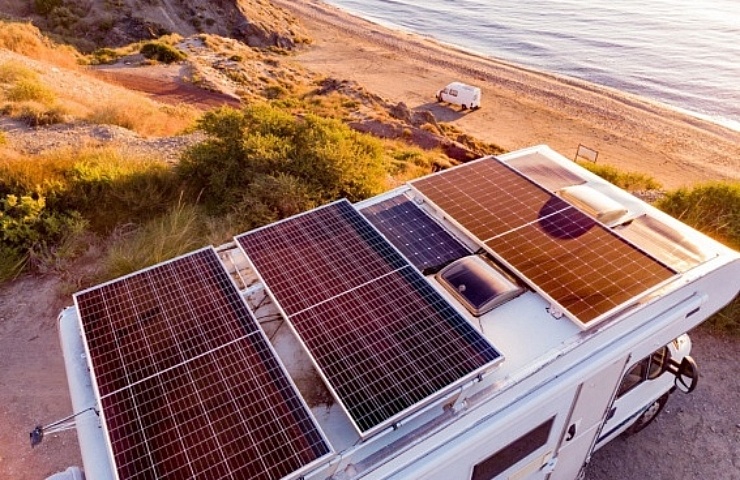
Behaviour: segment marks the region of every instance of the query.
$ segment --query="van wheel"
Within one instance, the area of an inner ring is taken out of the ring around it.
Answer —
[[[467,110],[467,105],[463,104],[462,106],[462,110]]]
[[[640,416],[632,426],[627,429],[626,433],[629,435],[635,434],[642,430],[655,420],[662,411],[666,404],[669,397],[670,393],[666,393],[650,405]]]

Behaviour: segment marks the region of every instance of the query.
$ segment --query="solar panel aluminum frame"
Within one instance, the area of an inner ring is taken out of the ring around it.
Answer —
[[[634,296],[632,300],[619,305],[603,313],[589,322],[583,322],[575,315],[562,305],[494,250],[485,243],[493,239],[480,239],[414,186],[414,181],[407,182],[414,193],[412,200],[428,203],[433,209],[444,214],[444,219],[452,224],[476,243],[480,247],[525,282],[531,288],[550,303],[549,311],[556,319],[564,315],[568,318],[583,331],[590,329],[594,326],[636,305],[675,280],[675,276],[669,278],[648,289],[641,294]],[[517,175],[525,179],[537,188],[551,195],[553,194],[519,171],[500,160],[495,156],[491,155],[465,163],[469,165],[486,161],[495,160]],[[609,230],[613,235],[630,245],[650,258],[664,265],[663,263],[633,243],[602,224],[594,218],[578,209],[564,199],[556,197],[566,203],[572,208],[588,217],[598,224]],[[424,179],[444,174],[447,170],[443,170],[421,178]],[[499,235],[500,236],[529,225],[525,224],[507,232]],[[674,268],[666,267],[675,272]]]
[[[361,206],[356,204],[355,208],[367,219],[367,215],[362,211],[373,207],[395,198],[402,197],[407,200],[423,215],[445,232],[455,242],[463,249],[467,251],[467,256],[473,253],[471,247],[464,242],[456,233],[450,230],[450,225],[446,226],[440,220],[424,210],[420,204],[414,200],[411,189],[406,185],[374,198],[371,203],[364,202],[360,202]],[[400,253],[406,258],[398,247],[370,220],[373,227]],[[436,273],[443,267],[456,260],[452,260],[447,262],[433,271],[428,271],[429,274]],[[407,258],[412,265],[424,275],[426,270],[421,271],[414,262]]]
[[[495,347],[485,336],[481,335],[484,341],[499,354],[497,358],[483,367],[462,377],[452,384],[448,386],[445,393],[438,396],[432,396],[405,409],[366,431],[362,431],[352,419],[352,415],[344,404],[339,394],[333,387],[314,356],[272,291],[270,287],[249,256],[235,237],[235,242],[242,251],[250,267],[260,282],[287,324],[290,330],[306,354],[328,390],[350,422],[355,431],[363,441],[385,431],[391,431],[400,425],[423,413],[428,409],[444,403],[454,396],[467,385],[480,380],[489,372],[505,360],[504,354]],[[398,255],[406,261],[407,265],[395,271],[411,268],[426,281],[425,277],[414,265],[407,261],[401,252],[383,236],[381,232],[358,211],[355,206],[345,199],[341,199],[322,206],[255,229],[244,234],[249,234],[308,214],[315,210],[328,207],[345,202],[349,204],[358,214]],[[467,316],[458,306],[446,301],[434,284],[427,281],[437,294],[457,313],[467,320]]]
[[[233,278],[224,267],[216,249],[212,246],[208,246],[184,254],[168,260],[77,292],[73,297],[87,365],[90,372],[90,377],[97,404],[96,411],[100,418],[100,423],[103,431],[112,472],[117,480],[120,478],[116,465],[114,452],[105,412],[103,408],[97,378],[83,324],[82,318],[77,301],[77,295],[103,287],[177,261],[199,252],[210,250],[219,258],[219,262],[235,290],[239,293],[238,297],[254,318],[254,314],[246,301]],[[301,394],[274,347],[265,333],[258,321],[254,320],[258,328],[254,334],[260,335],[269,349],[269,353],[273,356],[282,373],[294,391],[300,403],[305,410],[321,438],[328,448],[328,453],[307,464],[279,480],[295,480],[303,478],[307,473],[330,460],[337,453]]]

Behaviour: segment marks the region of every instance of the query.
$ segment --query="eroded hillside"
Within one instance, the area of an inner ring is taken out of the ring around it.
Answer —
[[[140,40],[151,39],[171,33],[187,36],[199,33],[209,33],[237,39],[255,47],[274,47],[290,49],[299,44],[309,42],[308,35],[291,14],[263,0],[32,0],[0,0],[0,15],[13,19],[29,20],[43,31],[88,52],[100,47],[116,47]]]

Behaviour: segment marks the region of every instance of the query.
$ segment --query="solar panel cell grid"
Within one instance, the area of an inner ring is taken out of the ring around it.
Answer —
[[[361,435],[368,435],[410,412],[500,359],[500,354],[426,282],[424,278],[345,200],[268,227],[241,235],[237,240],[272,294],[284,311],[341,404],[349,414]],[[310,264],[325,270],[304,269],[304,258],[319,258]],[[289,282],[295,272],[299,272],[299,278]]]
[[[237,478],[276,479],[285,477],[328,454],[330,450],[286,375],[212,249],[207,249],[109,284],[75,295],[96,382],[115,465],[120,478]]]
[[[399,195],[362,209],[361,213],[414,265],[423,272],[433,272],[448,263],[469,254],[469,250],[405,196]]]
[[[552,197],[547,192],[539,188],[523,177],[512,173],[510,169],[496,161],[483,161],[474,162],[412,182],[413,187],[417,189],[450,217],[454,219],[475,237],[484,241],[528,223],[538,221],[540,208]],[[564,209],[567,204],[563,202]]]
[[[260,271],[270,276],[268,284],[273,292],[281,298],[281,305],[286,313],[290,315],[352,288],[358,283],[371,281],[406,265],[405,260],[386,242],[378,240],[377,234],[348,202],[342,202],[330,208],[322,208],[291,219],[239,237],[240,244],[249,251],[252,261],[261,266]],[[350,277],[344,272],[356,272]]]
[[[546,192],[494,158],[488,158],[413,182],[413,186],[478,239],[493,254],[521,274],[528,283],[558,305],[569,316],[583,325],[596,321],[639,297],[652,288],[669,279],[675,274],[673,270],[643,252],[565,201]],[[484,222],[491,222],[492,227],[481,227]]]
[[[339,397],[343,398],[352,417],[364,432],[398,413],[416,404],[479,367],[495,360],[499,356],[480,336],[466,337],[471,328],[423,279],[413,276],[411,269],[404,269],[375,282],[364,285],[351,292],[328,301],[319,309],[311,309],[290,318],[324,373],[328,376]]]

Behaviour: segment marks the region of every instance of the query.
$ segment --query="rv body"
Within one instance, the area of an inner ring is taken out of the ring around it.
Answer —
[[[468,109],[475,110],[481,107],[481,92],[480,88],[459,82],[453,82],[436,92],[436,97],[438,102],[446,102],[452,104],[461,106],[463,110]]]
[[[674,265],[678,275],[637,301],[588,329],[554,312],[550,301],[527,285],[487,311],[472,312],[461,303],[459,295],[444,286],[440,271],[424,274],[429,284],[503,354],[505,360],[371,436],[363,437],[330,392],[300,339],[286,321],[243,251],[232,243],[217,248],[218,254],[333,449],[333,454],[299,475],[285,477],[312,480],[391,479],[574,479],[581,475],[593,452],[629,428],[641,427],[655,416],[676,386],[689,391],[697,374],[688,354],[692,345],[687,333],[734,298],[738,292],[740,254],[703,235],[579,167],[547,147],[538,146],[498,157],[534,182],[557,194],[565,177],[577,178],[598,194],[590,205],[598,211],[604,196],[623,207],[622,220],[609,213],[610,228],[651,255]],[[60,314],[62,344],[75,412],[91,407],[99,409],[89,373],[77,310],[71,306]],[[107,445],[105,429],[90,412],[89,418],[77,424],[87,478],[118,478]],[[458,225],[428,202],[415,201],[415,190],[405,186],[355,205],[360,210],[401,195],[409,198],[478,257],[495,264]],[[654,228],[631,231],[646,215]],[[579,195],[580,201],[588,203],[588,196]]]

